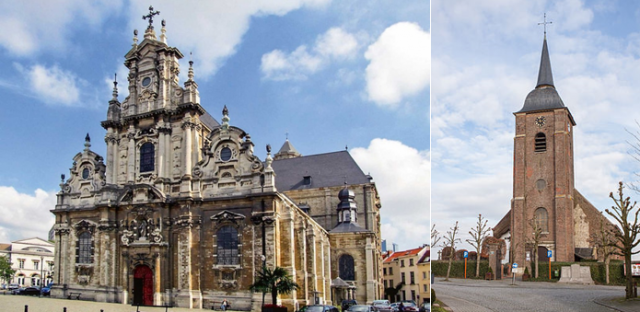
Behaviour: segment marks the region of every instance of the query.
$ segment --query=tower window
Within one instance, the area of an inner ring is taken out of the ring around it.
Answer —
[[[548,232],[548,216],[547,212],[545,208],[539,207],[541,208],[536,209],[535,214],[535,221],[537,225],[542,231],[543,232]]]
[[[76,257],[76,263],[85,264],[93,263],[92,259],[93,252],[93,246],[91,233],[85,231],[80,234],[78,238],[77,244]]]
[[[544,133],[537,133],[535,137],[535,146],[534,151],[537,152],[545,152],[546,150],[546,137]]]
[[[147,142],[142,145],[140,149],[140,172],[147,172],[154,171],[154,162],[155,158],[154,151],[154,146],[151,142]]]

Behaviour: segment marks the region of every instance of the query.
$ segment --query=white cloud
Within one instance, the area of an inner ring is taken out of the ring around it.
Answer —
[[[339,28],[330,28],[325,34],[320,36],[317,40],[315,48],[320,55],[340,58],[344,57],[346,58],[353,57],[358,47],[358,43],[355,37],[352,35]]]
[[[17,69],[23,73],[28,81],[30,88],[36,97],[48,104],[67,106],[80,106],[80,91],[77,84],[84,84],[83,80],[79,79],[73,73],[61,69],[55,65],[49,68],[39,64],[37,64],[28,69],[26,69],[16,64]]]
[[[272,15],[282,16],[294,10],[303,8],[320,9],[326,6],[331,0],[297,0],[275,1],[240,1],[236,2],[187,0],[183,1],[159,0],[154,2],[154,8],[162,13],[155,20],[166,19],[167,25],[168,45],[179,47],[187,56],[189,51],[193,51],[194,68],[196,72],[196,77],[206,77],[215,73],[227,57],[234,54],[250,24],[252,17]],[[146,27],[140,16],[148,11],[148,3],[139,1],[131,1],[128,11],[136,13],[131,15],[130,22],[130,29],[138,28],[142,35]],[[159,23],[156,22],[156,31],[159,36]]]
[[[351,150],[351,154],[363,170],[371,174],[380,192],[381,201],[382,229],[382,236],[390,242],[399,243],[401,249],[414,248],[429,242],[430,206],[430,177],[431,171],[428,151],[419,151],[398,141],[378,138],[372,140],[368,148],[355,148]]]
[[[261,61],[261,68],[264,78],[277,81],[286,80],[303,80],[325,67],[332,59],[347,59],[354,56],[358,46],[356,38],[352,35],[339,28],[332,28],[318,37],[311,53],[309,53],[305,45],[298,46],[292,53],[287,53],[277,49],[263,55]]]
[[[36,236],[44,239],[48,239],[48,233],[55,221],[53,214],[48,211],[55,208],[56,200],[56,196],[54,192],[46,192],[40,189],[36,190],[33,195],[20,193],[12,187],[0,186],[0,242],[9,242],[15,240]]]
[[[416,94],[426,88],[430,82],[431,48],[430,34],[422,30],[418,24],[406,22],[400,22],[389,27],[382,33],[376,42],[369,46],[364,57],[371,62],[366,69],[367,92],[369,99],[379,105],[396,107],[403,98]]]
[[[116,0],[89,1],[79,0],[61,0],[57,1],[6,1],[0,2],[0,30],[0,46],[12,54],[21,56],[33,54],[47,48],[58,50],[66,50],[73,46],[70,41],[69,34],[73,26],[94,27],[101,24],[111,13],[119,11],[122,5],[122,1]]]

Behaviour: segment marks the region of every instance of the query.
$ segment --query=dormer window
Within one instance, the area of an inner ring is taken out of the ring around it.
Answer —
[[[220,159],[225,162],[230,160],[232,155],[231,149],[227,147],[224,147],[220,152]]]
[[[544,133],[537,133],[535,137],[535,142],[534,151],[537,152],[545,152],[546,150],[546,137]]]
[[[147,142],[142,145],[140,149],[140,172],[149,172],[154,171],[154,162],[155,158],[154,151],[154,146],[152,142]]]
[[[311,176],[304,176],[303,181],[303,185],[311,185]]]
[[[84,179],[88,179],[89,177],[89,173],[90,173],[88,168],[84,168],[82,172],[82,178]]]

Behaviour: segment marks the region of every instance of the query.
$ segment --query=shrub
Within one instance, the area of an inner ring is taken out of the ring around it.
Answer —
[[[431,269],[435,276],[442,277],[446,276],[448,264],[448,261],[431,261]],[[464,278],[464,260],[460,261],[453,261],[452,264],[450,275],[451,278]],[[468,261],[467,266],[467,278],[475,278],[475,272],[476,268],[475,261]],[[479,278],[484,278],[485,274],[489,269],[488,262],[487,260],[480,260],[480,267]]]
[[[431,294],[430,301],[433,303],[437,302],[436,301],[436,293],[434,289],[432,287],[431,290]]]

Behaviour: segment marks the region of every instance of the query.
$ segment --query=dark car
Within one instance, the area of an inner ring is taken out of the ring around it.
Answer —
[[[24,287],[18,287],[20,288],[13,289],[12,292],[13,295],[17,295],[22,293],[26,288]]]
[[[420,307],[419,310],[419,312],[430,312],[430,303],[428,302],[423,302]]]
[[[20,292],[20,295],[25,295],[36,296],[40,295],[40,289],[39,287],[31,286],[33,287],[28,287],[24,289],[24,290]]]
[[[374,312],[378,311],[372,306],[366,305],[353,305],[346,310],[348,312]]]
[[[416,305],[413,301],[402,301],[401,303],[404,307],[403,311],[412,312],[416,311],[415,312],[419,311],[418,307]]]
[[[8,291],[9,290],[12,290],[20,288],[21,287],[17,284],[11,284],[7,286]]]
[[[327,305],[309,305],[311,306],[306,306],[306,312],[339,312],[337,308],[333,306]]]
[[[342,311],[344,311],[348,310],[349,307],[353,305],[357,305],[358,304],[356,300],[343,300],[341,304]]]
[[[42,288],[42,295],[45,296],[50,296],[50,290],[52,285],[53,287],[53,283],[52,283],[47,286]]]

